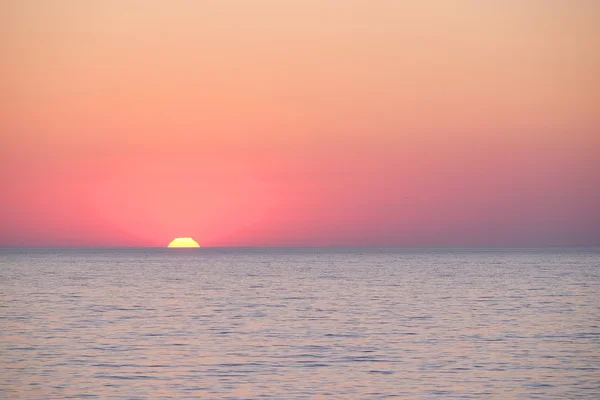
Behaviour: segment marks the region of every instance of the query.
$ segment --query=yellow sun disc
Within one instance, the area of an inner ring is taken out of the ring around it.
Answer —
[[[168,248],[196,248],[200,247],[198,243],[196,241],[189,237],[186,237],[182,238],[176,238],[172,241],[169,243]]]

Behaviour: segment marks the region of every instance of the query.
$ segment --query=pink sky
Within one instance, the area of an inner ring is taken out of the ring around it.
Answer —
[[[165,246],[176,236],[192,236],[203,246],[495,246],[600,245],[600,2],[590,0],[418,1],[377,0],[213,1],[104,0],[100,2],[11,0],[0,2],[0,87],[4,95],[0,98],[0,246]]]

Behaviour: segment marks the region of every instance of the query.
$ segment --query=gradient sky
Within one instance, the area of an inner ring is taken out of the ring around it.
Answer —
[[[457,0],[453,1],[343,0],[166,1],[151,0],[0,0],[0,246],[165,246],[176,236],[192,236],[203,246],[493,246],[600,245],[600,1],[590,0]]]

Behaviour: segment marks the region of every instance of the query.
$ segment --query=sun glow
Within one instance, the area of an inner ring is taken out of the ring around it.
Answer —
[[[169,243],[168,248],[198,248],[200,247],[198,243],[196,241],[189,237],[186,237],[182,238],[176,238],[172,241]]]

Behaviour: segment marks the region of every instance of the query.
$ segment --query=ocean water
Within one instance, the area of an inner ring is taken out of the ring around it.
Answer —
[[[103,399],[189,398],[230,399],[382,399],[386,398],[535,399],[600,399],[600,250],[530,250],[254,249],[132,249],[124,250],[0,250],[0,399],[98,398]]]

